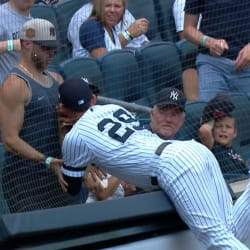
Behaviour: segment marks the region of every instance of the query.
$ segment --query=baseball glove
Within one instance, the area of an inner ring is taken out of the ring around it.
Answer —
[[[205,123],[211,120],[211,119],[215,119],[227,115],[231,114],[235,107],[230,98],[230,96],[225,93],[221,92],[222,93],[219,93],[212,99],[207,103],[203,111],[202,118],[202,123]]]

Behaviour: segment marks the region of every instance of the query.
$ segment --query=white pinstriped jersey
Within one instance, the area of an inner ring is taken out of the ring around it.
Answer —
[[[242,242],[250,235],[250,184],[234,205],[219,167],[218,163],[212,153],[204,146],[194,141],[173,141],[165,148],[160,156],[155,154],[156,149],[163,141],[157,136],[146,130],[138,129],[139,122],[126,110],[119,106],[110,104],[102,106],[94,106],[86,112],[66,135],[63,144],[64,165],[73,167],[72,171],[61,168],[64,174],[74,177],[83,176],[83,171],[74,171],[90,162],[94,163],[112,175],[142,187],[151,187],[151,176],[156,176],[160,186],[168,195],[173,202],[180,215],[201,242],[209,249],[231,250],[235,249],[242,250],[248,249]]]
[[[64,162],[67,166],[80,167],[87,165],[88,162],[95,163],[98,167],[102,167],[107,172],[119,177],[123,168],[130,167],[134,168],[132,175],[123,173],[123,179],[133,183],[134,182],[139,186],[147,188],[152,188],[151,181],[148,177],[153,175],[153,165],[159,165],[159,157],[154,154],[155,150],[163,141],[157,136],[146,130],[142,130],[138,121],[127,110],[115,105],[106,105],[102,106],[96,105],[87,111],[72,128],[70,132],[66,134],[63,145]],[[70,176],[81,176],[84,172],[70,172],[64,169],[64,173]],[[147,178],[143,178],[146,174]]]

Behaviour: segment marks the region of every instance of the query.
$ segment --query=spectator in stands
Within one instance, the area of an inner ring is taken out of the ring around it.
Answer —
[[[157,134],[160,137],[165,140],[174,139],[176,134],[183,124],[185,120],[185,105],[186,99],[182,91],[174,88],[163,88],[159,93],[155,104],[152,109],[150,113],[150,124],[148,128],[152,132]]]
[[[89,57],[96,48],[92,48],[99,45],[98,51],[102,51],[96,55],[103,54],[103,51],[111,50],[116,48],[120,49],[126,46],[131,47],[139,47],[149,42],[145,34],[148,28],[148,22],[144,17],[136,20],[126,8],[126,4],[125,0],[116,0],[113,4],[108,0],[102,1],[98,0],[94,0],[80,8],[71,19],[68,30],[68,38],[73,46],[73,57],[80,56]],[[107,22],[108,20],[106,15],[102,21],[102,13],[106,13],[109,12],[116,16],[109,25]],[[91,47],[89,48],[90,43]]]
[[[233,109],[235,108],[228,95],[224,93],[218,93],[212,100],[208,102],[204,109],[201,122],[201,125],[199,129],[199,136],[202,143],[212,150],[220,165],[223,174],[226,179],[234,178],[238,177],[247,176],[247,172],[248,172],[246,164],[240,155],[235,150],[232,146],[232,142],[237,135],[237,130],[236,123],[235,119],[232,114]]]
[[[89,191],[89,195],[88,198],[86,202],[89,203],[91,202],[104,200],[119,199],[124,197],[128,195],[130,195],[136,191],[136,187],[134,185],[126,183],[127,182],[123,181],[116,177],[109,174],[105,174],[105,175],[106,176],[101,179],[95,174],[96,170],[90,170],[92,172],[88,172],[90,167],[89,165],[88,167],[84,174],[84,183],[86,187],[87,187]]]
[[[8,2],[1,4],[0,9],[0,86],[6,76],[17,63],[19,59],[21,46],[20,47],[19,32],[22,26],[26,21],[31,19],[30,12],[31,7],[33,6],[34,0],[9,0]]]
[[[56,207],[80,202],[80,196],[72,198],[62,191],[54,173],[62,163],[59,138],[58,121],[56,111],[56,107],[58,100],[58,86],[63,80],[60,75],[46,71],[47,66],[54,54],[58,45],[55,28],[53,24],[46,20],[37,18],[27,21],[23,26],[20,32],[21,56],[17,65],[9,74],[5,79],[0,89],[0,128],[4,145],[6,149],[5,158],[5,165],[2,172],[2,186],[5,198],[11,212],[20,212],[32,210]]]
[[[199,99],[207,101],[213,98],[218,92],[237,93],[245,93],[250,97],[250,42],[250,14],[250,1],[246,0],[238,1],[212,1],[206,0],[202,1],[194,0],[186,0],[185,11],[185,19],[184,30],[186,39],[200,46],[200,50],[196,62],[199,80]],[[198,19],[200,14],[202,15],[201,26],[199,30],[197,28]]]
[[[199,90],[198,83],[198,77],[195,62],[197,51],[190,51],[186,56],[182,58],[182,64],[183,70],[182,77],[184,93],[187,99],[188,100],[192,101],[197,99]],[[177,44],[182,47],[182,43],[185,43],[186,41],[183,30],[184,30],[184,14],[185,1],[187,0],[175,0],[174,4],[173,5],[173,14],[175,22],[176,30],[179,40]],[[200,21],[199,19],[198,27],[199,29],[199,25]]]

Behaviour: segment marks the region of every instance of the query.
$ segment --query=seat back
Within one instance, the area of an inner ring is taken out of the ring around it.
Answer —
[[[134,102],[142,97],[143,93],[143,89],[141,89],[141,77],[139,68],[136,60],[133,51],[124,49],[126,50],[114,50],[107,53],[103,55],[97,59],[99,63],[103,78],[104,86],[104,92],[105,96],[118,99],[123,101]]]
[[[165,41],[170,41],[174,42],[178,41],[178,37],[176,31],[175,23],[173,15],[173,5],[175,0],[155,0],[155,4],[157,8],[157,11],[159,19],[159,23],[160,31],[162,35],[162,39]]]
[[[63,45],[64,45],[62,53],[63,60],[67,60],[66,59],[71,57],[72,53],[72,46],[70,42],[68,41],[67,36],[68,26],[71,19],[75,12],[85,4],[89,2],[88,0],[66,0],[61,2],[60,2],[56,5],[55,9],[59,26],[60,34],[60,39]]]
[[[142,81],[143,83],[142,87],[147,90],[149,98],[151,99],[151,102],[154,102],[155,96],[162,88],[167,87],[171,87],[182,88],[182,81],[181,79],[182,71],[179,53],[178,52],[175,43],[169,42],[152,42],[145,46],[141,47],[136,50],[136,57],[138,61],[143,77]]]
[[[142,0],[138,1],[132,0],[127,0],[127,7],[128,9],[136,19],[141,18],[145,18],[149,20],[149,26],[147,34],[146,34],[149,40],[158,41],[162,40],[160,31],[158,26],[158,22],[157,13],[155,7],[154,0]]]
[[[250,120],[250,102],[247,96],[245,95],[233,95],[232,94],[231,99],[234,104],[236,108],[233,112],[233,116],[235,117],[237,126],[237,136],[234,140],[233,142],[233,146],[237,152],[241,154],[242,157],[246,160],[247,160],[250,153],[250,132],[249,128]]]
[[[102,74],[100,70],[99,66],[96,60],[92,58],[88,58],[80,57],[78,58],[72,58],[65,61],[60,64],[60,66],[61,72],[65,80],[66,79],[77,77],[81,77],[84,76],[88,78],[93,84],[97,85],[100,91],[101,95],[103,91],[104,86],[103,88]]]

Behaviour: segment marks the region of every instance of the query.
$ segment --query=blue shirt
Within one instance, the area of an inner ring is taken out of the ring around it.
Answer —
[[[235,178],[233,177],[247,176],[247,171],[248,173],[247,167],[244,162],[244,161],[240,155],[231,147],[227,147],[220,145],[217,143],[215,143],[214,148],[213,146],[212,151],[214,154],[219,163],[222,172],[225,178],[226,179]]]
[[[214,38],[222,39],[226,40],[229,46],[229,50],[224,52],[223,56],[232,59],[236,59],[239,52],[250,40],[250,0],[186,0],[185,11],[186,13],[196,15],[202,14],[202,17],[200,30],[205,34]],[[207,49],[202,52],[209,53]]]
[[[104,37],[105,32],[102,23],[94,19],[90,19],[83,23],[80,28],[79,35],[80,41],[82,46],[90,52],[94,49],[97,48],[104,48],[106,47]]]

